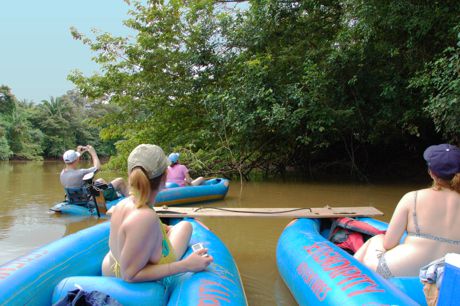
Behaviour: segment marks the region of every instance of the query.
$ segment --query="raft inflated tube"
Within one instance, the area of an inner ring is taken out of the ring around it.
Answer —
[[[229,189],[229,180],[222,178],[216,178],[214,179],[210,179],[197,186],[189,186],[164,189],[158,193],[155,204],[159,206],[164,205],[178,205],[208,202],[224,199]],[[70,204],[67,202],[61,202],[61,203],[54,205],[50,210],[58,213],[85,216],[98,215],[94,204],[89,209],[87,206]],[[107,209],[109,209],[125,198],[122,197],[113,201],[107,201],[106,204]]]
[[[54,287],[64,278],[75,275],[97,275],[101,273],[101,263],[105,255],[108,251],[109,223],[105,222],[60,239],[34,251],[27,255],[18,258],[0,266],[0,305],[51,305],[51,299]]]
[[[171,295],[169,299],[168,306],[194,305],[227,305],[242,306],[247,305],[247,301],[237,266],[230,252],[220,239],[205,226],[200,222],[193,219],[187,219],[187,221],[191,221],[193,226],[193,233],[190,245],[200,242],[208,249],[208,253],[212,256],[214,260],[206,270],[196,273],[186,273],[178,276],[178,280],[174,284],[171,289]],[[188,256],[191,252],[190,247],[185,255]]]
[[[92,203],[90,209],[86,206],[82,205],[69,204],[68,202],[62,202],[53,206],[50,210],[56,212],[64,214],[76,215],[83,216],[88,216],[97,215],[96,206],[95,208],[94,203]],[[111,201],[107,201],[106,204],[106,208],[109,209],[113,206],[117,204],[125,198],[126,197],[121,197],[119,198]]]
[[[172,182],[167,182],[165,185],[166,188],[176,188],[181,187],[179,184]]]
[[[95,276],[91,277],[85,276],[70,277],[61,281],[54,290],[52,302],[55,303],[64,297],[68,291],[76,289],[76,285],[80,286],[83,290],[90,291],[96,290],[109,295],[123,305],[200,305],[226,305],[245,306],[247,303],[239,272],[235,263],[229,251],[219,238],[201,223],[193,219],[186,219],[193,225],[193,234],[189,245],[201,242],[208,250],[208,254],[214,258],[214,262],[204,271],[195,273],[185,273],[170,277],[165,281],[134,283],[127,283],[122,280],[111,277]],[[189,256],[191,252],[190,247],[184,256]],[[180,222],[178,218],[173,222]]]
[[[165,189],[159,192],[155,200],[157,205],[176,205],[189,204],[214,201],[225,198],[229,187],[229,180],[222,178],[217,178],[208,180],[197,186],[190,186],[171,188]]]
[[[278,270],[284,281],[299,305],[374,305],[378,304],[393,305],[419,305],[386,280],[374,273],[350,255],[327,240],[319,232],[320,221],[316,219],[296,219],[285,228],[278,241],[276,256]]]

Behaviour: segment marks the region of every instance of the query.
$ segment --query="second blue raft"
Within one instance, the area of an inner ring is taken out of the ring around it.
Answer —
[[[157,196],[155,205],[159,206],[166,205],[180,205],[191,204],[215,201],[224,199],[229,189],[229,180],[222,178],[213,178],[205,181],[202,185],[171,188],[167,188],[159,192]],[[85,205],[76,205],[65,201],[52,206],[50,210],[58,213],[85,216],[97,215],[95,204],[93,202],[89,202]],[[115,200],[106,202],[107,209],[109,209],[124,198],[120,198]]]
[[[421,285],[417,278],[396,278],[391,281],[386,280],[359,262],[352,256],[325,238],[328,236],[328,231],[321,231],[321,223],[327,221],[326,219],[297,219],[290,223],[284,230],[278,241],[276,257],[279,273],[299,305],[417,305],[424,303],[424,298]],[[369,218],[364,218],[373,225],[377,225],[381,229],[385,229],[385,223]]]
[[[215,178],[204,181],[201,185],[195,186],[187,186],[183,187],[167,188],[161,191],[157,196],[155,205],[180,205],[214,201],[224,199],[229,189],[229,180],[222,178]]]

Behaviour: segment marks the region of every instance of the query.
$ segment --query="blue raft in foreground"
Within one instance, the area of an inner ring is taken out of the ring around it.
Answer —
[[[320,233],[320,226],[323,219],[296,219],[285,228],[279,239],[276,252],[278,271],[299,305],[413,305],[424,304],[425,300],[422,290],[422,286],[417,277],[403,278],[395,278],[389,281],[384,279],[360,263],[349,254],[326,239],[328,232]],[[360,218],[380,229],[386,229],[386,223],[369,218]]]
[[[229,189],[229,180],[222,178],[216,178],[205,181],[202,185],[171,188],[167,188],[161,191],[157,196],[155,205],[159,206],[166,205],[180,205],[214,201],[224,199]],[[95,204],[89,201],[87,205],[75,205],[64,201],[53,206],[50,210],[59,213],[86,216],[97,215]],[[106,205],[108,210],[124,198],[120,198],[113,201],[107,201]]]
[[[124,305],[248,305],[237,267],[229,251],[219,238],[198,221],[191,219],[186,219],[192,223],[194,229],[190,245],[200,242],[208,249],[209,254],[213,256],[214,261],[205,271],[196,273],[186,273],[172,277],[172,281],[166,283],[160,282],[128,283],[116,278],[101,276],[101,262],[108,251],[109,221],[78,232],[60,239],[28,254],[0,266],[0,305],[50,305],[66,295],[67,291],[76,289],[75,284],[79,285],[86,291],[97,290],[108,294],[119,302]],[[190,247],[184,256],[188,256],[191,251]]]

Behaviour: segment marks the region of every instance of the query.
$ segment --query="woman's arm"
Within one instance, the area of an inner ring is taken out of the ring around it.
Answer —
[[[141,282],[146,281],[157,280],[168,276],[186,272],[196,272],[203,271],[213,260],[212,256],[203,257],[203,255],[207,253],[207,249],[202,249],[198,251],[193,253],[186,258],[185,259],[167,264],[156,265],[158,264],[149,264],[137,273],[130,281],[133,282]]]
[[[185,180],[188,185],[190,185],[191,184],[193,180],[190,175],[189,172],[188,168],[186,166],[182,165],[183,169],[182,170],[185,177]]]
[[[190,185],[193,180],[187,171],[185,175],[185,180],[188,185]]]
[[[388,227],[388,229],[384,237],[383,247],[387,250],[391,249],[398,245],[402,236],[407,228],[410,204],[413,203],[414,197],[413,191],[404,195],[399,202],[394,212]]]

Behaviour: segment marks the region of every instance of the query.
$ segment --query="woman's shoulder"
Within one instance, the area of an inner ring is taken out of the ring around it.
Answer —
[[[417,203],[422,203],[426,201],[431,202],[435,199],[439,199],[439,198],[444,196],[444,194],[438,190],[436,190],[432,188],[425,188],[416,190],[407,193],[402,197],[400,202],[406,203],[409,205],[413,205],[414,203],[419,204]]]
[[[414,199],[416,195],[420,190],[412,190],[414,191],[410,191],[404,194],[401,199],[402,200]]]
[[[139,234],[144,233],[149,233],[155,232],[154,229],[159,225],[159,219],[154,215],[156,214],[150,210],[152,209],[143,209],[145,208],[138,209],[136,208],[126,213],[121,222],[121,228],[126,232],[135,232]]]
[[[423,189],[419,189],[410,191],[403,195],[403,198],[411,198],[413,199],[417,197],[422,194],[424,194],[433,192],[435,191],[431,188],[421,188]]]
[[[116,212],[117,212],[128,209],[133,206],[132,198],[129,196],[123,199],[115,205],[111,207],[108,211],[108,214],[113,214]]]
[[[410,191],[403,195],[400,200],[399,203],[399,205],[406,206],[404,207],[411,206],[421,198],[419,197],[424,197],[428,191],[429,192],[430,192],[430,188],[424,188],[426,189],[421,189]]]
[[[423,197],[428,196],[439,194],[439,190],[437,190],[431,187],[427,188],[425,188],[414,191],[412,192],[416,194],[417,198],[419,197]]]
[[[152,209],[148,207],[136,208],[134,207],[131,212],[130,210],[129,219],[133,222],[143,222],[147,221],[149,223],[158,223],[158,217],[156,216],[156,212]]]
[[[123,219],[127,220],[128,219],[134,219],[136,220],[155,217],[156,214],[154,210],[147,207],[141,208],[136,208],[133,201],[131,197],[127,197],[121,201],[115,206],[110,209],[112,216],[120,214],[124,216]]]

